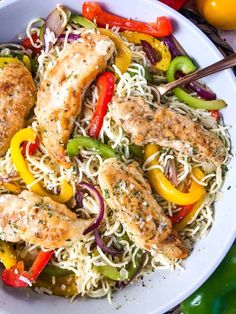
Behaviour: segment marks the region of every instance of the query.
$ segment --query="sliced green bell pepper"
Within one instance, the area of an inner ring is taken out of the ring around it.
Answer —
[[[74,272],[70,270],[61,268],[53,265],[46,265],[43,270],[41,274],[43,276],[53,276],[58,277],[70,275],[74,274]]]
[[[139,146],[135,144],[130,144],[129,146],[129,150],[132,155],[138,157],[140,157],[140,159],[143,155],[144,150],[143,146]]]
[[[69,141],[67,145],[67,152],[70,157],[73,157],[78,154],[83,147],[87,149],[95,150],[96,151],[104,158],[120,157],[119,156],[119,154],[107,144],[102,143],[98,140],[83,136],[78,136]]]
[[[222,100],[204,100],[197,97],[192,96],[189,94],[183,89],[179,87],[178,87],[173,90],[173,91],[178,98],[191,107],[195,108],[196,109],[217,110],[221,109],[225,107],[226,107],[226,103]],[[196,69],[195,65],[193,63],[189,57],[185,56],[176,56],[171,62],[167,71],[167,78],[168,82],[171,82],[175,80],[175,75],[177,71],[181,71],[182,73],[187,74],[194,72]]]
[[[181,304],[181,309],[184,314],[236,314],[236,247],[234,244],[220,265],[210,278],[193,294],[188,298]]]
[[[101,274],[110,279],[115,281],[119,281],[123,280],[119,271],[117,268],[107,264],[108,265],[100,266],[96,266],[96,268]],[[140,251],[136,254],[135,259],[135,266],[132,261],[127,265],[126,269],[128,272],[128,278],[125,279],[125,281],[129,281],[133,279],[137,271],[140,267],[142,265],[143,257],[143,253]]]
[[[96,27],[96,25],[92,22],[86,18],[78,15],[72,14],[70,18],[70,22],[74,23],[75,24],[79,25],[87,29],[95,29]]]
[[[56,277],[54,282],[52,281],[52,277],[50,276],[45,276],[41,274],[34,284],[33,283],[33,287],[41,288],[45,288],[47,289],[54,295],[65,297],[73,296],[74,295],[78,293],[78,290],[76,284],[76,276],[74,275]]]

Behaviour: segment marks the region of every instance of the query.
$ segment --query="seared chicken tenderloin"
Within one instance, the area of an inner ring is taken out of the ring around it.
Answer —
[[[179,114],[170,109],[159,106],[156,108],[152,108],[140,97],[124,98],[126,97],[114,97],[112,104],[110,104],[109,108],[113,118],[131,137],[131,141],[137,145],[144,145],[150,143],[155,143],[160,145],[160,146],[172,148],[194,157],[199,160],[209,160],[216,166],[220,165],[223,163],[225,156],[225,149],[223,144],[218,135],[211,131],[204,129],[200,123],[192,121],[190,117]]]
[[[76,214],[69,210],[65,205],[57,203],[48,197],[42,197],[29,191],[24,191],[18,195],[5,194],[0,196],[0,229],[1,239],[11,242],[16,242],[23,241],[41,246],[48,249],[53,249],[66,246],[66,245],[82,238],[83,231],[88,227],[91,222],[91,219],[77,219]]]
[[[25,119],[33,106],[35,101],[35,86],[31,74],[25,66],[19,62],[6,64],[3,68],[0,68],[0,144],[0,156],[3,156],[9,148],[11,140],[15,133],[16,133],[25,126]]]
[[[99,183],[106,201],[109,206],[116,211],[119,218],[125,227],[127,232],[133,240],[138,248],[150,251],[151,249],[163,254],[172,259],[177,258],[186,258],[188,254],[187,248],[174,229],[170,220],[165,214],[152,195],[151,188],[147,181],[144,178],[141,170],[136,162],[127,165],[114,158],[109,158],[100,166],[99,173]]]
[[[38,121],[44,145],[51,156],[60,164],[66,167],[70,166],[69,161],[66,156],[65,147],[69,139],[76,118],[81,110],[81,105],[83,97],[87,89],[99,73],[106,69],[107,63],[114,51],[114,43],[106,36],[95,34],[87,34],[82,36],[79,42],[75,42],[69,45],[56,61],[52,68],[48,69],[45,74],[45,78],[40,85],[37,97],[37,104],[35,110],[36,117]]]

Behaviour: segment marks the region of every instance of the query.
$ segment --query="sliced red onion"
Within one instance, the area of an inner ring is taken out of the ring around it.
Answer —
[[[46,20],[45,25],[45,29],[47,28],[52,32],[54,33],[56,38],[58,38],[63,32],[66,26],[67,22],[65,24],[64,18],[61,14],[61,13],[57,8],[49,14]],[[64,7],[61,8],[66,12],[67,17],[67,21],[68,21],[71,14],[71,12]]]
[[[202,98],[206,100],[215,100],[216,98],[216,94],[210,90],[210,89],[199,82],[192,82],[186,85],[186,87],[191,91],[195,92]]]
[[[104,216],[104,208],[105,208],[103,199],[101,195],[98,191],[92,184],[86,182],[82,182],[78,184],[80,185],[79,186],[85,189],[97,200],[99,207],[99,212],[92,224],[83,231],[83,235],[85,235],[94,230],[99,226]]]
[[[75,196],[75,200],[76,204],[75,208],[77,209],[78,208],[82,208],[83,206],[83,201],[84,195],[81,191],[77,190]]]
[[[112,247],[108,247],[103,240],[98,229],[99,228],[95,229],[94,236],[95,234],[95,239],[97,246],[99,246],[104,253],[107,253],[114,256],[121,255],[123,253],[122,251]]]
[[[146,41],[144,40],[142,40],[140,41],[143,49],[146,54],[147,58],[149,59],[152,64],[156,64],[156,63],[158,60],[157,53],[155,49]]]
[[[197,81],[196,81],[185,85],[185,89],[186,88],[191,92],[195,92],[202,98],[206,100],[215,100],[216,98],[216,94],[213,92],[207,87],[201,83]],[[186,75],[181,72],[178,71],[176,74],[176,78],[184,77]]]
[[[166,170],[166,174],[168,178],[174,186],[177,186],[178,182],[177,178],[177,174],[176,163],[174,159],[169,159],[168,162]]]
[[[141,258],[140,264],[138,266],[135,273],[132,277],[127,280],[121,281],[117,281],[115,285],[116,289],[120,290],[127,286],[130,282],[134,280],[134,279],[141,271],[143,267],[146,257],[146,253],[144,253]]]
[[[196,92],[201,98],[208,100],[215,100],[216,98],[216,94],[202,84],[198,82],[192,82],[184,86],[190,91]],[[167,46],[171,53],[172,57],[173,58],[177,56],[186,55],[186,53],[184,50],[178,43],[174,38],[173,36],[168,36],[163,39],[164,42]],[[179,77],[184,76],[183,72],[182,74],[179,75]]]
[[[177,46],[175,41],[174,40],[173,36],[168,36],[163,38],[163,41],[168,48],[171,54],[172,58],[176,57],[177,56],[185,55],[185,52],[183,51],[181,52],[179,48]]]
[[[81,36],[82,35],[76,34],[69,34],[68,37],[69,42],[70,41],[74,41],[78,40]],[[59,36],[59,40],[60,39],[64,40],[66,36],[64,35],[66,34],[62,34]]]

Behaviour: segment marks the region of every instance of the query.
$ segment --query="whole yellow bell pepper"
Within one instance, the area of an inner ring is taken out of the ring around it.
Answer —
[[[70,184],[64,180],[62,181],[60,186],[61,190],[59,195],[51,194],[46,191],[39,182],[35,182],[35,178],[30,171],[24,158],[21,152],[21,146],[22,142],[26,141],[34,143],[36,137],[36,133],[33,129],[29,128],[25,128],[16,133],[13,137],[11,141],[10,147],[11,157],[14,164],[21,177],[24,181],[26,185],[30,185],[29,189],[33,192],[39,195],[44,196],[49,196],[55,201],[60,203],[64,203],[70,200],[73,195],[73,189]]]
[[[235,30],[236,28],[236,1],[234,0],[197,0],[196,2],[197,8],[200,14],[211,24],[215,27],[219,29],[226,30]]]
[[[162,42],[153,37],[152,36],[137,32],[126,31],[122,33],[122,36],[126,38],[129,42],[136,44],[140,44],[141,40],[143,40],[147,42],[155,49],[157,53],[161,55],[161,59],[155,64],[155,68],[162,71],[167,71],[168,68],[171,61],[171,54],[169,50],[166,45]]]
[[[30,72],[31,72],[31,63],[29,57],[26,55],[24,55],[22,61],[22,62],[18,59],[13,57],[0,57],[0,68],[4,67],[6,64],[13,63],[21,63],[21,64],[23,63]]]
[[[2,240],[0,240],[0,260],[3,264],[6,269],[9,269],[17,263],[16,255],[10,244]]]
[[[106,36],[110,38],[114,43],[118,52],[118,54],[115,58],[115,64],[122,74],[126,72],[131,62],[131,53],[129,49],[120,38],[115,35],[114,34],[114,33],[107,29],[102,28],[98,28],[98,29],[101,34]]]
[[[186,193],[182,192],[175,188],[172,184],[167,178],[161,171],[160,169],[156,168],[156,169],[149,170],[147,174],[149,182],[154,190],[162,197],[166,200],[174,203],[178,205],[185,205],[192,204],[198,201],[205,192],[204,187],[193,180],[192,181],[188,192]],[[158,146],[154,144],[148,144],[145,148],[144,156],[144,160],[147,160],[151,156],[157,152],[158,152]],[[193,171],[194,176],[200,181],[204,176],[202,172],[199,168],[194,168]],[[147,166],[153,166],[158,165],[158,161],[154,158]]]

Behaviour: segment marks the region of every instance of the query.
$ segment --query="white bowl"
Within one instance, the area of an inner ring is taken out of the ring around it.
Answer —
[[[57,314],[68,313],[72,314],[76,313],[85,314],[91,313],[102,314],[112,314],[119,308],[117,312],[121,314],[126,313],[163,313],[178,304],[196,290],[211,274],[222,260],[235,238],[236,232],[235,222],[236,218],[236,204],[235,200],[236,190],[236,160],[235,156],[236,136],[236,129],[234,125],[236,118],[236,84],[235,77],[230,69],[205,79],[206,83],[223,99],[228,103],[228,107],[223,111],[225,123],[234,127],[230,130],[234,155],[230,165],[228,174],[223,188],[224,198],[215,205],[215,222],[208,236],[197,243],[192,253],[185,263],[186,270],[173,272],[165,271],[157,271],[144,278],[145,288],[140,280],[136,285],[129,287],[118,293],[114,294],[113,305],[108,304],[107,299],[98,300],[81,298],[72,304],[67,300],[60,298],[38,295],[30,291],[30,298],[27,291],[15,290],[10,288],[2,287],[0,291],[0,313],[37,314],[44,313]],[[155,0],[103,0],[102,4],[111,11],[122,16],[136,18],[146,21],[155,21],[156,17],[166,15],[174,21],[175,35],[191,57],[202,67],[221,59],[222,55],[204,34],[180,14]],[[23,33],[29,20],[35,17],[46,17],[51,10],[55,7],[59,0],[42,1],[22,0],[3,0],[0,4],[0,42],[16,40],[18,35]],[[69,8],[79,12],[83,1],[79,0],[60,0]],[[228,185],[232,188],[227,190]]]

